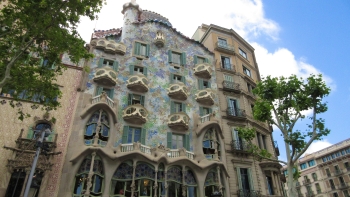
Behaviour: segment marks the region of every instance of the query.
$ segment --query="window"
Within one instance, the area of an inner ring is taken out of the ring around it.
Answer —
[[[244,145],[243,139],[238,135],[238,131],[236,129],[232,129],[232,138],[233,140],[232,145],[234,149],[239,150],[247,150],[245,146]]]
[[[247,76],[251,77],[251,71],[247,68],[243,66],[243,71]]]
[[[269,195],[274,195],[273,185],[272,178],[270,176],[266,176],[266,183],[267,181]]]
[[[326,170],[325,168],[327,176],[330,177],[331,175],[330,170],[327,168]]]
[[[302,170],[307,168],[307,164],[306,163],[302,163],[301,165],[300,163],[300,169]]]
[[[200,111],[199,115],[202,116],[204,116],[212,113],[212,109],[210,108],[203,107],[199,107]]]
[[[24,169],[15,169],[11,176],[6,192],[6,197],[19,196],[20,196],[23,186],[25,186],[25,180],[26,174]]]
[[[201,79],[198,79],[198,89],[201,90],[208,88],[211,88],[211,84],[210,81],[205,80]]]
[[[247,55],[245,51],[244,51],[240,48],[239,47],[239,52],[241,56],[242,56],[246,59],[247,59]]]
[[[168,59],[169,63],[171,63],[179,65],[186,65],[186,53],[182,53],[176,52],[169,50],[168,53]]]
[[[190,150],[190,146],[189,135],[186,135],[174,134],[170,132],[168,132],[167,135],[167,148],[173,149],[186,148],[186,150]]]
[[[260,135],[262,136],[263,148],[266,149],[267,149],[266,142],[266,136],[264,135]]]
[[[288,171],[286,170],[283,171],[283,172],[286,177],[288,175]]]
[[[315,165],[315,161],[314,160],[310,160],[309,162],[308,160],[308,166],[311,167]]]
[[[122,143],[125,144],[129,144],[135,142],[140,142],[141,144],[145,144],[146,133],[146,129],[134,127],[124,126],[122,139]]]
[[[208,59],[203,57],[198,56],[194,56],[194,64],[208,63]]]
[[[51,125],[44,123],[40,123],[35,126],[34,131],[32,127],[29,128],[29,130],[27,134],[27,139],[35,139],[39,136],[36,135],[42,130],[49,129],[51,130]],[[53,136],[55,135],[52,129],[52,133],[47,137],[45,139],[50,142],[53,141]]]
[[[335,172],[337,174],[339,174],[341,171],[337,165],[334,166]]]
[[[345,162],[344,165],[345,168],[348,169],[349,172],[350,168],[349,162]]]
[[[249,83],[247,83],[247,88],[248,92],[253,93],[253,91],[254,87]]]
[[[102,194],[103,181],[104,177],[103,165],[101,160],[99,156],[97,155],[95,156],[89,156],[85,158],[80,167],[75,177],[75,182],[74,187],[73,196],[84,196],[85,191],[88,189],[90,190],[90,196],[101,196]],[[91,180],[92,185],[88,188],[90,181],[88,178],[90,173],[90,168],[93,172],[93,174]]]
[[[266,142],[266,136],[258,132],[257,131],[256,135],[258,143],[259,148],[262,149],[267,149]]]
[[[307,190],[307,194],[312,195],[313,193],[311,186],[312,185],[308,185],[306,186]]]
[[[185,77],[180,75],[172,74],[171,72],[170,77],[170,82],[173,83],[181,82],[185,84],[186,82]]]
[[[135,42],[134,49],[134,55],[135,55],[148,58],[149,57],[150,45],[148,44],[137,42]]]
[[[333,180],[331,178],[329,181],[331,189],[335,189],[335,185]]]
[[[239,100],[228,98],[228,107],[227,112],[229,116],[241,116],[241,112],[238,107],[239,106],[238,101]]]
[[[100,68],[105,66],[109,66],[110,67],[114,69],[112,70],[118,71],[118,62],[114,60],[104,59],[105,58],[100,58],[98,63],[98,67]]]
[[[130,75],[137,74],[142,74],[146,76],[147,76],[147,68],[145,67],[143,67],[131,65],[129,67],[129,71]]]
[[[227,70],[231,70],[233,69],[231,63],[230,64],[230,59],[229,57],[221,56],[221,64],[222,68]]]
[[[317,174],[316,173],[312,173],[313,180],[316,181],[317,181]]]
[[[114,95],[114,89],[105,88],[100,86],[98,86],[96,92],[96,96],[101,95],[104,91],[108,97],[112,99],[113,99]]]
[[[321,188],[319,184],[320,183],[317,183],[315,184],[316,188],[317,194],[319,194],[323,191],[321,191]]]
[[[253,104],[249,105],[251,106],[251,111],[253,115],[254,113],[254,105]]]
[[[144,106],[144,103],[145,97],[141,95],[133,94],[129,93],[128,98],[128,105],[142,104],[140,105]]]
[[[184,103],[177,102],[171,101],[171,107],[170,105],[171,109],[171,113],[185,112],[186,110],[186,104]]]
[[[110,131],[108,115],[104,111],[100,110],[94,113],[90,118],[86,125],[86,128],[84,136],[84,140],[86,145],[100,144],[98,145],[102,146],[106,146],[109,136],[109,129]],[[99,122],[102,124],[99,128],[98,126]],[[94,141],[96,136],[97,136],[97,142]]]
[[[227,46],[227,40],[226,39],[218,38],[218,45],[219,47],[223,47],[226,48]]]
[[[249,168],[241,168],[237,167],[237,171],[238,179],[239,189],[243,192],[250,192],[250,190],[254,190],[253,180],[252,178],[251,169]],[[246,196],[245,194],[244,196]]]
[[[344,197],[349,197],[350,196],[348,190],[343,190]]]
[[[337,192],[334,192],[333,195],[333,197],[338,197],[338,196]]]
[[[215,159],[220,159],[221,153],[220,148],[221,150],[219,140],[216,130],[212,128],[209,128],[204,135],[202,144],[203,148],[203,153],[204,151],[205,157],[209,160]]]

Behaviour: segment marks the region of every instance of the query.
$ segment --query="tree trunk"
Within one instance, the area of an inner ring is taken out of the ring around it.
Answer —
[[[287,165],[288,175],[287,179],[288,193],[288,197],[297,197],[295,187],[293,176],[293,165],[289,160]]]

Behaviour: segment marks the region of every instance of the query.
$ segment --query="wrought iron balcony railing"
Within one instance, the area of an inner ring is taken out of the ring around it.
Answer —
[[[232,45],[226,44],[228,43],[217,42],[216,45],[216,49],[218,50],[222,50],[226,52],[233,53],[234,53],[234,46]]]
[[[228,81],[223,81],[223,88],[227,90],[234,91],[240,91],[240,84],[234,82]]]
[[[233,64],[225,63],[221,63],[221,68],[225,70],[232,71],[234,72],[235,70],[235,68]]]
[[[238,197],[261,197],[261,191],[255,190],[245,190],[239,189],[237,193],[238,193]]]
[[[309,179],[307,179],[303,181],[303,185],[306,185],[311,184],[311,180]]]
[[[245,110],[242,110],[238,108],[233,107],[229,107],[228,109],[227,107],[227,114],[228,116],[241,117],[246,117],[246,115]]]
[[[243,141],[236,140],[232,140],[234,141],[231,141],[231,145],[232,151],[249,151],[250,147],[251,146],[247,143]]]
[[[343,174],[343,171],[341,170],[336,170],[334,173],[335,177],[336,176]]]
[[[344,189],[349,187],[349,185],[347,183],[343,182],[344,183],[340,183],[338,187],[340,189]]]

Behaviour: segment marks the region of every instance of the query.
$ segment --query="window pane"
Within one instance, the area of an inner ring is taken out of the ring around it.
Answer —
[[[141,142],[140,138],[141,140],[141,130],[142,129],[138,128],[136,130],[135,128],[134,138],[133,142]]]
[[[173,53],[172,55],[172,59],[173,63],[178,64],[180,64],[181,63],[180,58],[181,60],[181,55],[177,53]]]
[[[90,124],[92,125],[88,125],[86,129],[85,135],[88,136],[92,136],[93,134],[94,132],[95,134],[96,124]]]
[[[145,56],[146,56],[146,45],[142,44],[141,43],[140,51],[140,55]]]

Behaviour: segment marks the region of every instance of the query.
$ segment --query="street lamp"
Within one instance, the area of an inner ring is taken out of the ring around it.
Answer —
[[[37,139],[36,145],[37,149],[35,155],[31,168],[30,175],[29,175],[25,190],[24,195],[24,197],[28,197],[29,192],[31,185],[33,177],[36,167],[39,156],[42,147],[45,151],[44,143],[43,142],[45,137],[47,137],[51,134],[51,130],[48,128],[37,131],[39,130],[34,131],[39,134],[40,134],[40,138]]]

